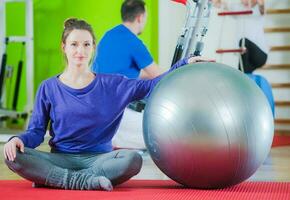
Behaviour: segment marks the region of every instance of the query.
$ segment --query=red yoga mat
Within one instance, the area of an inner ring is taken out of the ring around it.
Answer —
[[[31,188],[31,182],[20,180],[16,181],[14,180],[0,180],[0,199],[7,200],[19,200],[17,199],[26,200],[65,200],[94,200],[99,199],[114,200],[112,199],[121,200],[125,199],[144,200],[210,200],[281,200],[290,200],[290,183],[274,182],[246,182],[230,188],[218,190],[200,190],[185,188],[170,180],[131,180],[122,185],[115,188],[112,192],[98,191],[74,191],[57,189],[39,188]]]

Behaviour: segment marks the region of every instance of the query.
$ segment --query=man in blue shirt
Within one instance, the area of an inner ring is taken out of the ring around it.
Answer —
[[[145,7],[145,2],[142,0],[125,0],[121,7],[121,12],[122,24],[118,25],[107,32],[105,34],[98,44],[96,57],[92,66],[92,70],[97,73],[112,74],[120,74],[133,79],[141,78],[142,79],[152,79],[162,74],[162,71],[154,61],[151,55],[145,45],[138,37],[142,32],[146,24],[147,14]],[[118,134],[114,138],[114,146],[117,147],[146,148],[142,136],[142,120],[143,114],[141,112],[145,105],[142,101],[137,102],[133,102],[128,106],[132,109],[126,109]],[[127,136],[128,130],[135,133],[134,136]],[[125,140],[121,139],[125,136]]]
[[[108,31],[101,40],[98,46],[97,52],[97,56],[94,61],[92,68],[96,73],[117,74],[121,74],[129,78],[153,79],[163,73],[154,61],[148,50],[141,40],[138,37],[142,32],[145,26],[147,18],[147,14],[145,8],[145,2],[142,0],[125,0],[122,5],[121,10],[121,14],[123,23]]]

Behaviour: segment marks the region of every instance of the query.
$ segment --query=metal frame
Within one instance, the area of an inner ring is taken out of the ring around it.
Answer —
[[[1,25],[0,32],[0,56],[1,54],[2,56],[5,51],[6,44],[5,43],[5,38],[8,37],[10,43],[11,42],[20,42],[20,43],[24,42],[26,43],[25,47],[26,51],[26,60],[25,64],[26,72],[26,102],[25,111],[27,112],[31,112],[33,107],[33,103],[34,81],[34,46],[33,31],[34,33],[33,24],[33,0],[0,0],[0,21]],[[25,3],[25,36],[7,36],[6,33],[6,3],[13,3],[11,2],[15,3],[16,2]]]
[[[182,3],[186,2],[187,12],[186,17],[186,21],[181,34],[178,39],[178,40],[172,64],[181,59],[187,57],[194,55],[197,56],[201,55],[201,51],[203,50],[203,39],[208,29],[207,28],[209,21],[210,13],[212,5],[211,0],[194,0],[180,1],[172,0],[177,2]]]

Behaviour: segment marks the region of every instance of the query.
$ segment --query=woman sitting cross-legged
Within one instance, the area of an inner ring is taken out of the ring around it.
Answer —
[[[65,55],[67,64],[63,73],[43,81],[38,89],[33,112],[27,130],[21,135],[12,137],[4,146],[5,162],[10,169],[19,175],[39,185],[57,188],[81,190],[112,190],[114,185],[120,184],[128,180],[140,171],[142,164],[142,158],[137,152],[130,150],[112,150],[112,139],[120,123],[125,107],[132,101],[138,100],[148,96],[155,85],[166,73],[152,80],[140,80],[130,79],[117,75],[95,74],[91,72],[89,65],[96,46],[95,38],[91,26],[85,21],[72,18],[66,21],[62,37],[62,49]],[[43,143],[48,124],[50,124],[49,131],[51,152],[44,152],[33,149]],[[175,64],[167,73],[187,63],[189,59],[184,59]],[[190,58],[190,62],[200,61],[204,59],[198,58]]]

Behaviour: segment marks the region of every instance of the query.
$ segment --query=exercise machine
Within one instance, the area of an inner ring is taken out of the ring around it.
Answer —
[[[0,122],[9,119],[26,118],[31,112],[33,107],[34,77],[34,72],[33,65],[34,67],[33,33],[33,0],[0,0],[0,22],[2,25],[0,31],[0,56],[2,56],[1,61],[0,59],[1,64],[0,75]],[[25,48],[25,63],[23,63],[23,59],[21,57],[18,65],[17,74],[14,93],[12,109],[11,107],[10,109],[6,102],[5,81],[6,67],[8,58],[7,51],[7,45],[10,43],[22,43]],[[6,31],[7,27],[6,20],[6,3],[25,3],[25,36],[7,36]],[[17,111],[17,107],[18,97],[20,85],[20,79],[23,68],[25,66],[26,84],[26,103],[25,107],[23,111]]]
[[[176,63],[179,60],[191,56],[200,56],[204,46],[203,40],[207,32],[211,9],[212,7],[212,0],[172,0],[172,1],[186,5],[187,10],[185,23],[181,33],[178,39],[173,58],[172,65]]]

